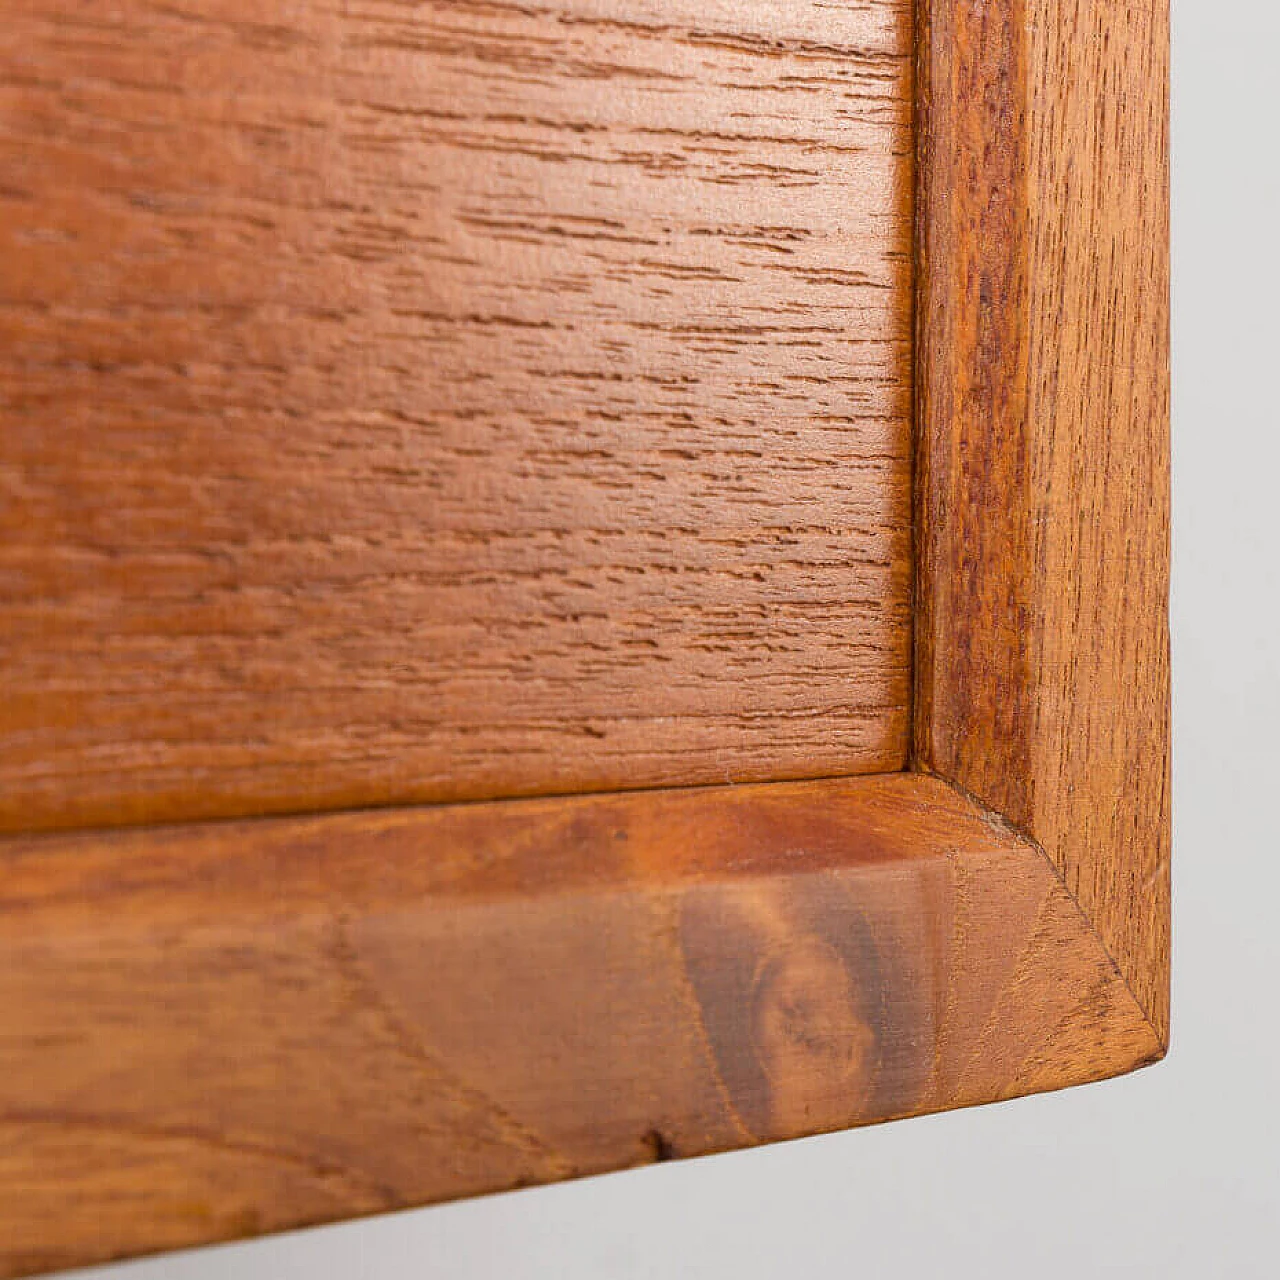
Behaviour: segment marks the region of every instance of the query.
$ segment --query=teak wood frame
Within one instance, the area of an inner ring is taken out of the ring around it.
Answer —
[[[1097,1080],[1160,1058],[1168,1039],[1167,278],[1166,5],[1106,0],[922,0],[918,19],[917,592],[915,738],[910,772],[857,779],[589,796],[6,839],[0,1071],[31,1102],[0,1114],[0,1273],[13,1274],[362,1214]]]

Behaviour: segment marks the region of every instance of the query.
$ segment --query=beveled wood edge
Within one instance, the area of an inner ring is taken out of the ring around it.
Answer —
[[[920,0],[917,7],[916,601],[913,768],[936,774],[976,797],[1045,852],[1136,996],[1163,1047],[1169,1042],[1169,575],[1167,3],[1060,0]]]
[[[993,816],[935,778],[901,773],[834,781],[634,793],[5,838],[0,843],[0,999],[11,1033],[0,1039],[0,1274],[10,1275],[246,1236],[1038,1092],[1118,1074],[1159,1057],[1160,1042],[1049,861]]]

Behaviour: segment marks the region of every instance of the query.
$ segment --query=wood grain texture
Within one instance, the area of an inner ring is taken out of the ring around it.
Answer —
[[[147,1250],[212,1241],[1053,1088],[1126,1070],[1159,1052],[1157,1038],[1047,859],[938,780],[906,773],[883,778],[530,801],[5,839],[0,855],[0,1273],[11,1275]]]
[[[0,664],[0,825],[51,825],[896,768],[907,741],[909,593],[915,590],[915,773],[0,838],[0,1274],[10,1275],[352,1216],[1081,1083],[1155,1060],[1167,1044],[1168,802],[1165,10],[1103,0],[967,0],[922,8],[920,70],[914,585],[909,524],[911,15],[895,0],[860,7],[642,0],[294,7],[265,21],[242,0],[55,10],[44,0],[0,29]]]
[[[1161,0],[1125,5],[1115,0],[965,0],[931,7],[922,33],[918,472],[917,761],[978,796],[1044,847],[1124,974],[1163,1042],[1168,1034],[1169,894],[1167,5]]]
[[[843,7],[793,0],[561,0],[521,5],[474,0],[260,7],[243,0],[61,4],[40,0],[8,14],[0,32],[0,545],[0,827],[100,824],[603,788],[824,775],[900,768],[909,746],[912,36],[907,0]]]

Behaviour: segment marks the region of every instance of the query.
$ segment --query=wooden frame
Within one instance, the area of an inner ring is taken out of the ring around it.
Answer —
[[[234,1237],[1005,1097],[1107,1077],[1160,1058],[1168,1039],[1167,277],[1166,8],[1107,0],[924,1],[919,18],[915,748],[910,772],[842,780],[603,795],[4,839],[0,1070],[0,1272],[11,1274]]]

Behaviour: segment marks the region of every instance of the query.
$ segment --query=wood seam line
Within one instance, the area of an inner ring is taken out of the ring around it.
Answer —
[[[1084,909],[1054,860],[1043,846],[1029,833],[1000,813],[990,808],[982,799],[953,780],[920,763],[915,771],[944,783],[976,809],[984,820],[995,830],[1014,839],[1043,858],[1055,879],[1093,936],[1094,940],[1137,1009],[1159,1048],[1159,1054],[1146,1061],[1156,1061],[1168,1051],[1168,1037],[1161,1034],[1118,963],[1096,928],[1092,919]]]
[[[907,595],[910,609],[907,639],[907,738],[902,769],[907,772],[921,772],[917,739],[921,706],[919,665],[922,585],[926,580],[921,567],[927,485],[921,471],[923,425],[920,352],[928,265],[923,211],[927,206],[925,183],[928,170],[925,144],[928,109],[926,99],[929,86],[927,63],[931,17],[927,9],[936,0],[914,0],[910,11],[912,55],[910,103],[910,273],[908,293],[909,372],[907,382],[909,400],[907,466],[909,520],[907,536],[910,571]]]
[[[908,467],[911,504],[910,537],[911,564],[908,704],[910,711],[910,733],[906,769],[912,772],[929,772],[924,724],[933,696],[920,661],[927,649],[924,636],[930,626],[935,582],[925,563],[929,517],[928,502],[933,486],[930,470],[931,454],[925,443],[930,425],[925,416],[927,401],[926,372],[923,356],[931,281],[929,199],[933,166],[933,148],[930,142],[933,90],[932,57],[934,0],[915,0],[912,9],[912,33],[915,49],[913,73],[911,125],[913,141],[911,185],[912,213],[911,339],[909,393],[911,397]]]
[[[815,784],[869,781],[920,774],[948,782],[926,767],[905,762],[902,769],[779,777],[756,781],[699,782],[657,786],[611,787],[597,790],[537,792],[459,799],[359,804],[337,808],[285,810],[137,822],[64,827],[41,827],[0,830],[0,858],[7,844],[25,840],[64,837],[82,838],[162,831],[183,831],[256,822],[274,822],[305,819],[319,820],[363,814],[423,813],[446,809],[478,808],[483,806],[633,796],[652,794],[678,794],[748,787],[754,789]]]

